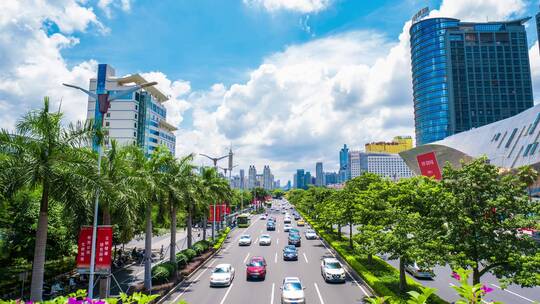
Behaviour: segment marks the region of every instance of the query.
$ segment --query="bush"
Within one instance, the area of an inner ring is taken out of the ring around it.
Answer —
[[[205,240],[202,240],[197,242],[193,245],[195,246],[198,245],[202,246],[203,250],[204,251],[208,250],[210,246],[211,243],[209,241]]]
[[[205,250],[204,246],[200,244],[194,244],[192,247],[192,249],[196,252],[197,256],[201,255]]]
[[[163,264],[157,265],[153,267],[151,272],[152,276],[152,283],[159,284],[165,283],[168,282],[171,275],[172,274],[167,266],[163,265],[164,263]]]
[[[188,263],[188,259],[185,254],[180,252],[181,253],[177,253],[176,256],[177,268],[180,269],[184,268],[187,264]]]
[[[189,262],[193,260],[197,255],[196,251],[192,249],[186,249],[181,252],[187,257],[187,261]]]
[[[230,228],[228,226],[227,228],[223,230],[220,234],[218,238],[213,246],[214,249],[216,250],[220,248],[227,237],[228,233],[230,232]]]

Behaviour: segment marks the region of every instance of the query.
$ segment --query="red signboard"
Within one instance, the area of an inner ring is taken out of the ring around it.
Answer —
[[[108,273],[110,270],[112,258],[112,243],[113,233],[111,226],[100,226],[97,230],[97,236],[95,260],[95,273]],[[82,226],[79,236],[77,262],[77,268],[81,271],[88,271],[90,267],[92,239],[92,226]]]
[[[215,217],[215,221],[222,221],[223,219],[224,214],[226,213],[227,207],[225,204],[219,204],[215,205],[215,212],[216,216]],[[212,222],[214,221],[214,205],[211,205],[209,209],[209,221]]]
[[[428,153],[422,154],[417,156],[417,159],[420,170],[422,175],[430,177],[434,177],[435,179],[440,180],[442,177],[440,169],[436,159],[435,153],[434,152],[430,152]]]

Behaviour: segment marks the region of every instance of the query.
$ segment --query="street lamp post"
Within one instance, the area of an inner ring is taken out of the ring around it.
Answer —
[[[218,168],[217,163],[218,161],[223,159],[229,157],[229,155],[227,155],[219,157],[211,157],[205,154],[199,154],[213,161],[213,164],[216,171],[217,173]],[[216,207],[216,203],[214,200],[213,205],[213,212],[212,231],[212,239],[214,242],[215,238],[215,223]],[[203,228],[206,229],[206,227]]]
[[[151,82],[129,87],[127,90],[118,91],[113,94],[109,94],[109,91],[105,87],[105,72],[98,71],[98,82],[102,81],[102,85],[98,84],[96,91],[96,93],[89,91],[77,86],[63,83],[63,85],[69,87],[80,90],[96,101],[100,115],[94,121],[94,127],[96,131],[100,131],[103,125],[103,118],[107,112],[111,102],[124,96],[132,93],[143,88],[156,85],[158,82]],[[94,213],[92,233],[91,258],[90,262],[89,279],[88,296],[91,300],[93,297],[95,270],[95,262],[98,214],[99,208],[99,199],[100,193],[99,186],[96,190],[96,195],[94,209]],[[94,150],[97,150],[98,154],[97,168],[98,178],[100,178],[101,170],[101,159],[103,155],[102,139],[98,138],[98,136],[94,136],[93,142]]]

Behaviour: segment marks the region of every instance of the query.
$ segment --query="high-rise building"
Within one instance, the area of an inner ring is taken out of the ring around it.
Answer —
[[[254,189],[256,186],[257,179],[257,174],[256,169],[254,165],[250,165],[248,172],[248,189]]]
[[[286,185],[285,188],[286,186],[285,190],[290,190],[291,188],[291,182],[292,181],[288,180]]]
[[[306,189],[307,187],[305,183],[305,178],[304,169],[297,169],[297,171],[295,177],[295,188],[300,189]]]
[[[308,171],[306,171],[304,176],[305,180],[304,178],[304,183],[306,190],[307,188],[309,187],[307,186],[312,184],[312,180],[311,173]]]
[[[365,144],[365,149],[366,153],[385,153],[396,154],[400,152],[412,149],[413,143],[412,137],[408,136],[395,136],[391,142],[374,142]]]
[[[536,22],[537,34],[537,38],[539,42],[540,40],[540,12],[536,14]],[[540,42],[539,44],[539,49],[540,47]]]
[[[273,176],[271,173],[270,167],[267,165],[265,165],[263,169],[263,188],[267,190],[272,190],[273,188]]]
[[[107,135],[106,146],[110,148],[111,142],[107,139],[114,139],[121,145],[127,145],[136,144],[142,148],[147,157],[160,145],[165,145],[174,155],[175,151],[176,138],[173,132],[178,129],[166,121],[167,113],[164,104],[169,98],[156,88],[152,86],[122,96],[118,99],[112,101],[107,113],[103,119],[105,131]],[[111,92],[117,92],[130,89],[130,84],[142,84],[147,82],[141,75],[135,74],[119,78],[115,77],[115,71],[109,64],[98,64],[98,78],[89,79],[89,91],[95,93],[99,86]],[[87,119],[94,120],[97,114],[101,116],[95,99],[89,97],[87,109]]]
[[[246,189],[245,173],[244,169],[240,169],[239,174],[240,181],[240,185],[239,188],[242,189]]]
[[[351,173],[350,178],[354,178],[361,175],[363,172],[367,171],[367,167],[366,158],[362,156],[363,152],[354,150],[349,151],[349,165],[350,171]]]
[[[298,189],[297,184],[297,173],[294,173],[293,178],[292,188],[296,189],[297,187]]]
[[[414,175],[405,162],[399,155],[395,154],[364,154],[367,159],[367,172],[374,173],[382,177],[388,178],[394,181],[404,178],[412,177]]]
[[[263,188],[264,184],[264,181],[263,174],[257,174],[256,177],[256,182],[255,187],[258,188]]]
[[[330,185],[339,183],[338,182],[338,174],[334,172],[325,172],[325,185]]]
[[[340,163],[339,172],[339,182],[344,182],[350,179],[349,155],[349,150],[346,144],[345,143],[343,147],[340,151],[339,156]]]
[[[415,122],[416,144],[421,145],[442,139],[448,136],[510,117],[533,106],[532,87],[527,38],[524,23],[531,18],[524,18],[512,21],[488,22],[475,23],[461,21],[457,19],[440,17],[413,21],[410,31],[410,36]]]
[[[316,165],[316,181],[315,185],[319,187],[323,186],[325,185],[324,178],[323,163],[321,162],[317,162]]]

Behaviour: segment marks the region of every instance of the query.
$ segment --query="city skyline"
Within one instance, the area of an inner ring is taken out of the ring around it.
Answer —
[[[5,43],[0,44],[0,50],[6,59],[2,68],[4,77],[0,89],[0,127],[11,129],[22,112],[39,107],[43,96],[50,96],[53,109],[63,108],[67,122],[86,118],[86,95],[60,86],[62,82],[88,87],[88,79],[95,76],[98,62],[115,66],[119,76],[137,73],[149,81],[158,81],[157,88],[171,98],[165,105],[171,124],[177,129],[176,149],[178,157],[192,152],[224,156],[232,144],[235,155],[235,174],[253,164],[260,168],[270,164],[276,180],[289,181],[297,168],[307,168],[315,175],[314,162],[323,161],[326,171],[337,171],[338,167],[335,151],[345,143],[355,149],[363,147],[365,143],[390,140],[397,134],[414,136],[414,123],[410,61],[409,29],[411,16],[426,5],[426,1],[392,1],[365,3],[354,1],[298,1],[299,5],[286,5],[286,1],[275,1],[276,6],[264,6],[265,1],[236,1],[219,5],[220,16],[215,15],[216,7],[209,1],[200,1],[192,8],[180,3],[154,5],[145,1],[104,1],[83,3],[67,0],[36,5],[28,0],[19,5],[0,4],[0,16],[9,21],[0,25]],[[427,1],[431,9],[430,17],[449,17],[471,22],[502,21],[536,16],[538,9],[536,1]],[[534,18],[527,23],[528,54],[531,64],[533,95],[538,101],[540,83],[540,59]],[[148,20],[142,30],[135,16],[148,10],[168,21],[168,29],[162,24]],[[150,35],[126,35],[126,28],[163,33],[158,40]],[[201,13],[200,20],[194,22],[189,7]],[[223,25],[224,32],[217,34],[207,29]],[[248,45],[239,55],[231,51],[240,45]],[[212,164],[198,156],[194,162],[207,166]],[[178,40],[171,29],[185,34]],[[382,20],[390,12],[393,20]],[[278,93],[277,87],[285,88],[286,93]],[[212,58],[202,67],[201,61]],[[171,18],[177,14],[187,18]],[[223,22],[235,18],[235,23]],[[215,20],[205,25],[204,20]],[[36,55],[35,48],[43,51]],[[21,16],[13,20],[8,16]]]

